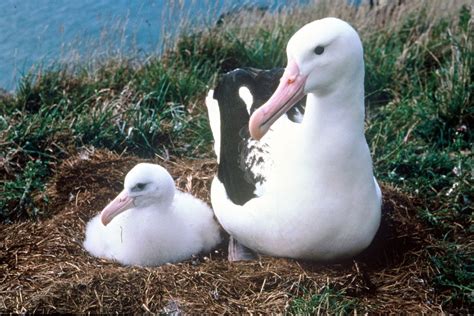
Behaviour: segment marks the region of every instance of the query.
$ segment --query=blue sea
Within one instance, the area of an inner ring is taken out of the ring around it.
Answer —
[[[0,87],[8,91],[14,90],[23,75],[42,66],[46,68],[53,64],[63,62],[87,62],[87,58],[97,58],[135,53],[145,56],[160,52],[163,46],[163,37],[171,37],[175,35],[183,21],[199,28],[215,24],[221,15],[248,6],[264,7],[271,11],[288,9],[299,4],[307,4],[309,0],[180,0],[77,0],[0,0]]]

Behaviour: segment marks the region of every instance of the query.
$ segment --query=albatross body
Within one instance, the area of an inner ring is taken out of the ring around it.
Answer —
[[[156,266],[166,263],[178,262],[189,258],[195,254],[209,251],[221,241],[220,230],[214,219],[212,210],[203,202],[189,194],[176,190],[173,180],[169,173],[159,165],[141,163],[132,168],[125,178],[124,190],[95,217],[87,225],[84,246],[86,250],[94,256],[112,259],[126,265]]]
[[[276,90],[267,102],[252,111],[248,123],[249,133],[254,139],[266,144],[268,154],[263,159],[263,173],[260,190],[247,194],[248,200],[239,204],[229,198],[229,177],[218,176],[214,178],[211,190],[211,199],[215,214],[224,229],[241,244],[259,253],[275,256],[317,260],[331,260],[354,256],[370,244],[380,224],[381,210],[381,193],[373,174],[372,162],[364,133],[364,68],[362,44],[356,31],[347,23],[335,18],[327,18],[309,23],[294,34],[287,46],[288,63]],[[234,118],[225,116],[219,103],[220,121],[215,123],[215,114],[209,116],[213,133],[222,146],[217,146],[220,172],[222,163],[232,164],[232,159],[223,160],[224,147],[229,141],[225,136],[226,127]],[[305,96],[307,97],[304,116],[301,122],[288,121],[288,111]],[[245,163],[241,168],[243,174],[247,173]],[[212,104],[208,101],[208,109],[216,108]]]

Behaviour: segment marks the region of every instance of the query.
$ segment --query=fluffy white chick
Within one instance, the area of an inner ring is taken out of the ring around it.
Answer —
[[[176,190],[173,180],[167,170],[157,164],[140,163],[130,170],[124,180],[124,190],[87,224],[84,248],[93,256],[113,259],[125,265],[157,266],[166,263],[178,262],[189,258],[193,255],[203,252],[208,252],[221,242],[220,228],[214,219],[212,210],[202,201],[189,194]]]

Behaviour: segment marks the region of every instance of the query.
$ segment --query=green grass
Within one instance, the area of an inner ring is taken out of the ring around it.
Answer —
[[[357,311],[359,306],[356,298],[348,298],[343,291],[337,290],[329,286],[324,286],[318,293],[309,295],[307,294],[302,297],[298,297],[292,300],[290,307],[288,311],[290,314],[299,315],[324,315],[329,313],[331,314],[344,315],[358,312]],[[309,296],[306,299],[305,296]]]
[[[230,23],[204,30],[184,33],[162,56],[154,56],[145,62],[134,58],[107,61],[92,68],[67,68],[59,66],[23,77],[14,95],[0,97],[0,156],[4,167],[0,179],[0,220],[6,222],[48,215],[41,207],[48,201],[43,189],[56,165],[76,152],[80,146],[92,146],[149,157],[156,154],[195,157],[210,157],[212,139],[203,102],[207,89],[214,84],[219,74],[241,66],[267,68],[285,65],[285,45],[292,33],[304,23],[323,16],[332,15],[348,20],[359,30],[365,49],[366,71],[367,136],[372,152],[377,178],[425,200],[418,216],[432,227],[437,246],[427,249],[436,276],[432,281],[433,286],[446,295],[445,308],[472,305],[473,277],[473,248],[468,244],[473,232],[473,178],[472,129],[474,122],[472,71],[474,49],[472,40],[473,26],[472,12],[466,1],[454,1],[450,4],[439,2],[419,3],[395,8],[389,18],[381,19],[383,11],[347,8],[340,4],[336,8],[325,2],[313,8],[262,17],[249,28],[243,23]],[[307,297],[294,300],[291,310],[296,313],[312,313],[317,310],[344,314],[356,308],[357,303],[334,289],[325,288],[319,293],[309,293]]]
[[[8,222],[13,219],[26,210],[28,217],[35,218],[39,215],[41,211],[37,206],[34,200],[33,193],[39,193],[41,202],[47,202],[48,200],[47,196],[43,194],[44,192],[44,182],[49,174],[48,165],[43,161],[39,159],[32,161],[28,161],[22,173],[17,174],[15,180],[4,183],[4,191],[2,203],[4,206],[2,215],[7,218],[6,221]]]
[[[449,306],[450,304],[454,304],[458,306],[473,306],[474,302],[474,258],[473,253],[461,245],[454,243],[444,243],[437,249],[433,249],[432,253],[434,253],[430,258],[432,265],[436,271],[436,275],[433,280],[435,286],[439,291],[447,293],[444,300],[443,305]]]

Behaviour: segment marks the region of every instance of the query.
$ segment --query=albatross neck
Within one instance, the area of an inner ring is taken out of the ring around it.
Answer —
[[[305,114],[302,124],[305,134],[317,141],[321,137],[334,140],[339,136],[344,135],[355,137],[364,137],[364,120],[365,116],[364,109],[364,90],[363,83],[354,82],[344,86],[344,89],[336,89],[332,92],[323,94],[314,93],[308,93]]]

